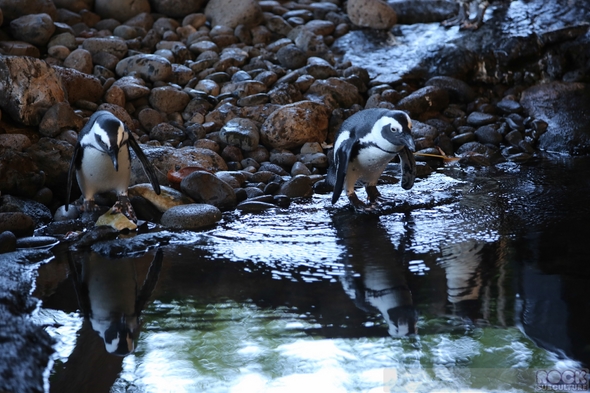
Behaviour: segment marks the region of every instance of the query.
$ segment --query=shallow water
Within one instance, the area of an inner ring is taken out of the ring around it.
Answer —
[[[48,378],[48,390],[55,392],[253,392],[294,391],[327,392],[534,391],[539,371],[554,369],[579,371],[590,363],[589,302],[590,267],[587,263],[588,182],[589,159],[553,159],[532,166],[507,164],[483,170],[449,167],[420,180],[410,192],[402,191],[398,183],[380,185],[381,193],[397,200],[385,202],[376,214],[356,214],[349,210],[343,198],[332,208],[328,195],[298,202],[288,209],[257,214],[227,214],[221,224],[209,231],[170,234],[170,240],[145,251],[113,259],[94,251],[74,252],[58,248],[53,259],[40,267],[35,294],[43,303],[35,318],[57,339],[53,368]],[[124,336],[133,329],[130,341]]]

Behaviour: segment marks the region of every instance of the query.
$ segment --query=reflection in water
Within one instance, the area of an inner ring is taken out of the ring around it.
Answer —
[[[340,241],[345,247],[343,259],[345,266],[345,275],[341,276],[340,280],[345,291],[359,308],[365,311],[379,311],[387,323],[389,334],[394,337],[398,337],[416,333],[417,312],[414,306],[411,292],[406,281],[407,268],[404,262],[404,247],[411,232],[407,229],[396,250],[386,231],[380,223],[379,216],[370,214],[358,214],[348,211],[339,211],[332,216],[333,223]]]
[[[158,250],[150,264],[143,283],[139,286],[139,272],[135,259],[111,259],[94,252],[72,252],[69,259],[71,272],[79,307],[84,317],[74,348],[63,368],[63,372],[58,374],[52,383],[51,390],[57,392],[99,392],[108,391],[108,386],[112,386],[122,368],[123,357],[134,351],[134,342],[137,338],[140,328],[140,315],[156,286],[161,269],[163,257],[162,251]]]

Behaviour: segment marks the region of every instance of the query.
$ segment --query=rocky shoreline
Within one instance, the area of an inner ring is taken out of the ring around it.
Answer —
[[[110,110],[130,128],[157,171],[164,193],[155,196],[138,161],[133,164],[130,197],[140,220],[173,229],[197,230],[215,225],[225,212],[257,212],[274,208],[288,208],[292,200],[330,191],[324,180],[333,135],[345,119],[364,108],[382,107],[406,110],[413,119],[419,178],[452,160],[463,166],[490,166],[507,161],[528,165],[547,150],[570,155],[590,154],[589,105],[590,36],[587,22],[590,8],[586,3],[558,1],[553,4],[556,22],[550,23],[542,1],[496,5],[479,31],[461,33],[453,29],[454,41],[441,37],[443,45],[420,54],[403,44],[401,37],[419,33],[424,26],[437,26],[455,10],[433,0],[430,7],[408,7],[406,2],[356,1],[271,1],[194,0],[180,3],[170,0],[118,1],[110,0],[0,0],[0,262],[16,276],[26,274],[27,255],[16,251],[78,239],[81,245],[117,236],[117,230],[83,232],[96,221],[64,214],[66,178],[78,133],[89,116],[97,110]],[[15,292],[8,278],[0,282],[5,326],[0,330],[13,332],[21,323],[27,330],[35,327],[22,321],[33,308],[26,285]],[[530,29],[523,28],[507,10],[520,11],[517,7],[528,7],[539,15],[530,18]],[[396,55],[365,67],[358,64],[372,52]],[[12,346],[1,369],[8,370],[21,351]],[[39,347],[49,354],[50,338],[37,331]],[[24,391],[40,391],[40,373]],[[398,66],[409,53],[416,57],[412,67]],[[97,202],[111,206],[114,200],[108,195]],[[518,26],[508,35],[504,22]],[[10,384],[2,383],[0,390],[13,390]]]

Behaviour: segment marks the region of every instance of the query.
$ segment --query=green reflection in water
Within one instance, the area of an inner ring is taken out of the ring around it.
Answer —
[[[567,367],[567,362],[558,361],[548,352],[539,348],[516,328],[472,327],[459,332],[456,326],[445,331],[445,327],[457,321],[424,318],[419,323],[420,335],[412,338],[371,337],[327,338],[316,334],[321,325],[308,316],[289,308],[263,309],[251,303],[242,304],[231,301],[206,305],[189,300],[167,303],[155,302],[144,312],[144,327],[135,353],[125,359],[122,373],[111,391],[180,392],[281,392],[288,391],[311,392],[361,392],[406,391],[419,392],[442,391],[533,391],[535,370]],[[374,329],[387,329],[384,323]]]

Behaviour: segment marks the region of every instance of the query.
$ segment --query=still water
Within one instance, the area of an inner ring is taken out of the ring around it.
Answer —
[[[383,195],[393,197],[374,214],[356,214],[347,208],[344,198],[333,208],[327,195],[295,203],[288,209],[255,214],[227,214],[220,225],[204,232],[142,233],[84,251],[55,250],[55,257],[39,268],[35,295],[43,301],[35,318],[58,341],[46,388],[52,392],[433,392],[533,392],[545,370],[578,371],[590,365],[590,266],[587,252],[590,185],[590,160],[552,158],[527,165],[503,164],[493,169],[446,167],[417,182],[411,191],[403,191],[397,182],[379,186]],[[123,246],[132,242],[151,245],[140,251]]]

